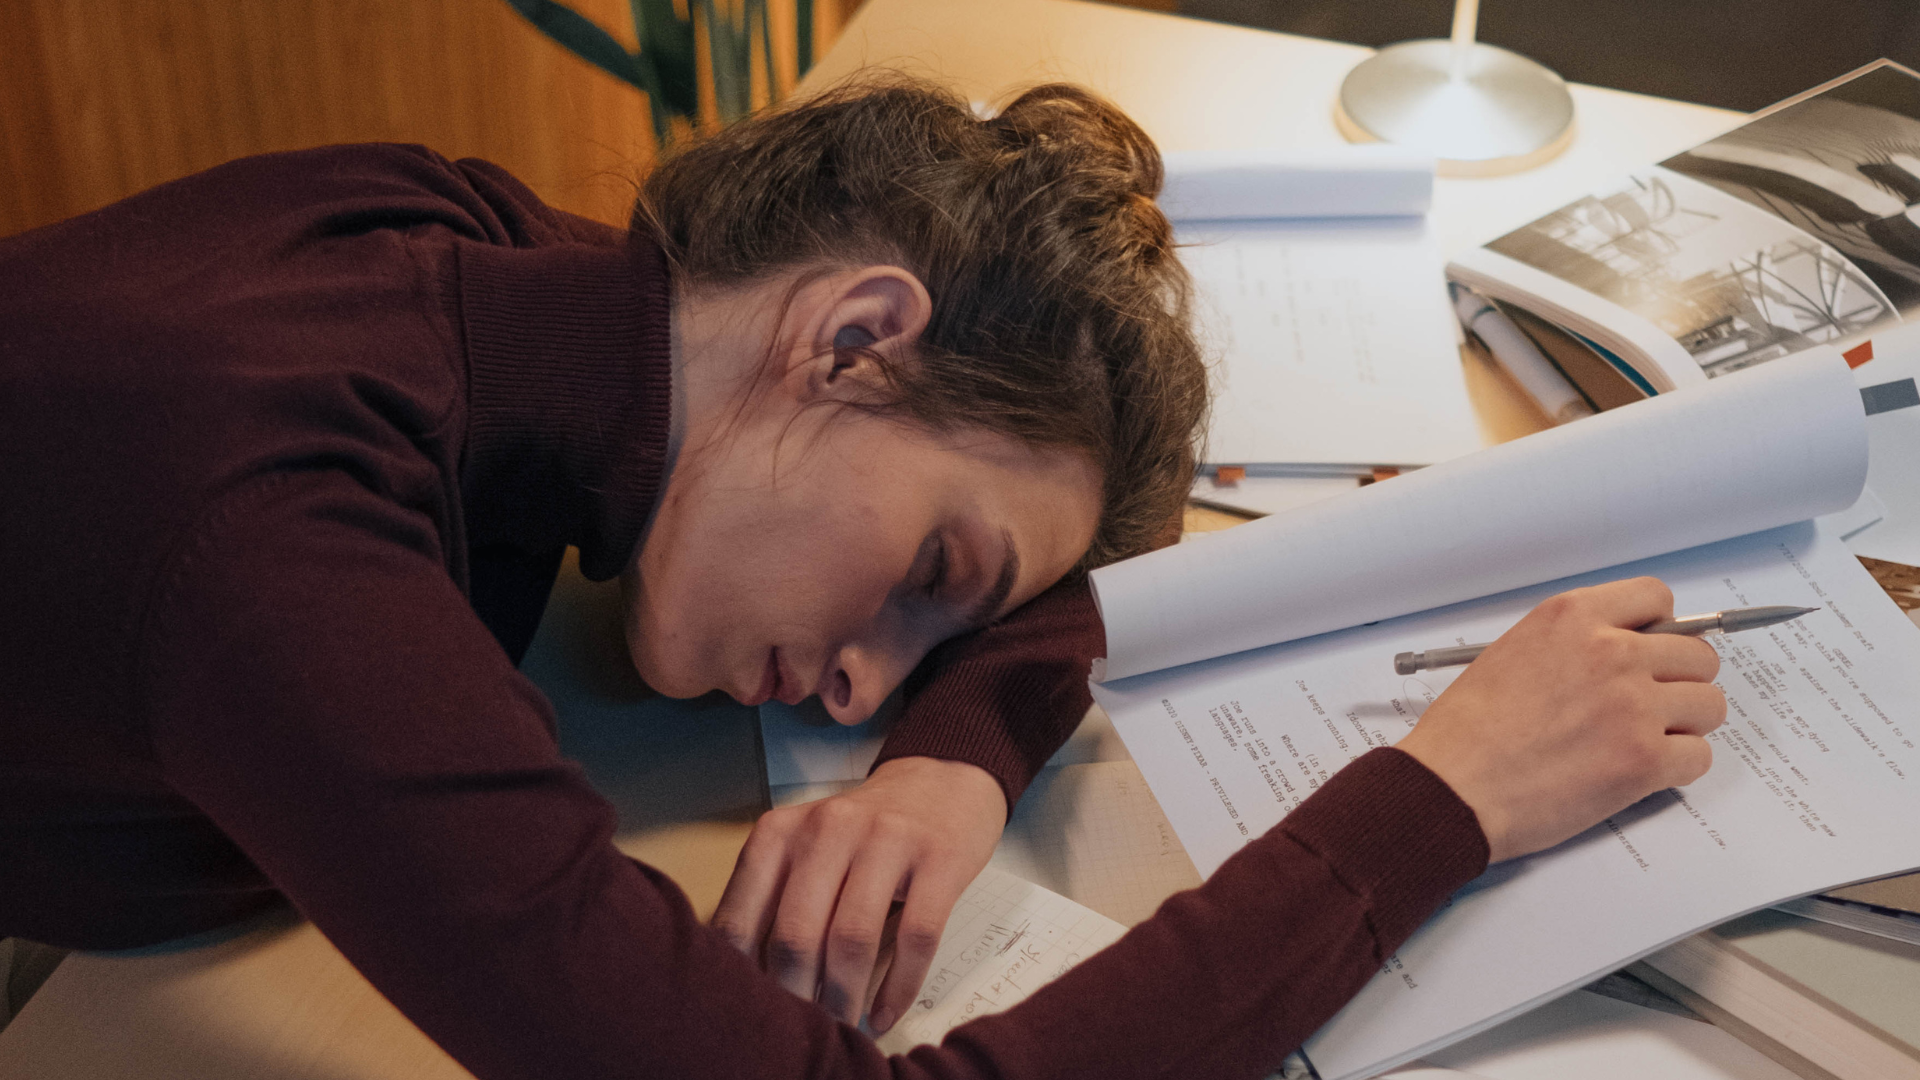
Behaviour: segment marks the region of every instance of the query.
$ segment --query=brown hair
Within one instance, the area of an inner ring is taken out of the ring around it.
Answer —
[[[985,121],[955,94],[920,79],[877,76],[744,121],[684,150],[651,173],[636,207],[633,225],[658,239],[683,284],[737,287],[778,271],[815,266],[894,264],[914,272],[932,296],[932,315],[910,362],[887,366],[887,397],[869,406],[943,432],[972,425],[1034,444],[1079,450],[1100,469],[1104,486],[1101,518],[1083,570],[1166,543],[1192,481],[1196,433],[1207,406],[1206,374],[1190,323],[1190,282],[1174,251],[1171,227],[1154,200],[1162,180],[1161,157],[1148,136],[1117,108],[1082,88],[1058,83],[1028,90]]]

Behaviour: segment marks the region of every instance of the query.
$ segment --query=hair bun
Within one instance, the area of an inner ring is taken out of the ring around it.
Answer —
[[[1161,189],[1164,174],[1161,156],[1148,134],[1115,106],[1087,90],[1074,85],[1057,83],[1038,86],[1019,95],[985,125],[1022,149],[1039,146],[1080,153],[1089,157],[1088,165],[1102,165],[1123,175],[1129,193],[1156,199]]]
[[[634,220],[666,253],[679,287],[732,287],[842,267],[884,264],[906,268],[923,282],[934,306],[909,355],[885,367],[887,386],[857,408],[941,433],[987,432],[1084,457],[1101,475],[1101,517],[1080,565],[1088,568],[1147,551],[1176,531],[1193,476],[1196,433],[1207,411],[1208,374],[1191,319],[1191,283],[1175,251],[1171,227],[1155,202],[1162,180],[1161,157],[1142,128],[1090,91],[1048,84],[1019,95],[990,120],[948,88],[897,72],[869,72],[811,98],[798,99],[678,149],[648,177]]]

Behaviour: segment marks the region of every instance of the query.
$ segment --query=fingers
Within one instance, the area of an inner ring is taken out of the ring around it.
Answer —
[[[749,956],[758,959],[774,916],[774,902],[785,882],[792,815],[774,811],[763,816],[755,826],[742,850],[711,923],[734,947]]]
[[[893,962],[874,1000],[869,1021],[875,1033],[883,1033],[906,1011],[927,976],[953,905],[971,880],[974,872],[954,863],[933,864],[915,873],[898,925]]]
[[[813,1001],[821,978],[823,943],[860,837],[845,830],[829,829],[813,836],[794,853],[765,944],[765,970],[787,990],[804,999]]]
[[[1636,628],[1661,619],[1670,618],[1673,613],[1673,597],[1670,589],[1656,577],[1637,577],[1576,590],[1560,595],[1585,608],[1602,621],[1610,625],[1626,629]]]
[[[1714,647],[1700,638],[1670,634],[1637,634],[1639,646],[1652,678],[1658,682],[1711,682],[1719,670],[1721,660]]]
[[[818,997],[820,1005],[839,1020],[851,1024],[857,1023],[864,1007],[896,891],[908,873],[909,860],[905,851],[896,848],[863,853],[848,872],[825,937],[823,970]]]
[[[1663,755],[1663,776],[1653,790],[1689,785],[1709,771],[1712,761],[1711,745],[1704,738],[1693,735],[1673,735],[1667,737]]]
[[[910,756],[887,761],[857,789],[815,803],[769,812],[751,834],[713,920],[714,926],[794,995],[819,1002],[839,1019],[856,1023],[869,994],[886,997],[873,1019],[882,1031],[906,1009],[928,969],[954,902],[989,858],[1004,824],[1007,807],[998,781],[976,765]],[[889,918],[897,896],[902,896],[900,933],[885,977],[875,962],[886,945]]]
[[[1666,734],[1703,736],[1716,729],[1724,722],[1727,710],[1726,698],[1719,688],[1709,683],[1693,682],[1675,682],[1664,685],[1659,689]]]

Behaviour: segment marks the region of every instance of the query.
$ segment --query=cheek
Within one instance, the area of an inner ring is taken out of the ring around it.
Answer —
[[[740,564],[739,530],[696,510],[716,500],[697,497],[675,499],[663,508],[623,584],[624,616],[628,650],[641,677],[653,688],[670,696],[693,696],[710,690],[737,676],[728,670],[723,629],[740,621],[740,575],[732,569]]]
[[[933,520],[922,491],[899,468],[865,469],[858,463],[884,459],[877,448],[834,443],[817,445],[774,483],[719,482],[714,475],[670,493],[640,554],[626,595],[628,649],[640,674],[654,689],[677,697],[736,687],[769,646],[798,649],[809,660],[873,633],[890,597],[907,574]],[[764,465],[750,474],[735,469],[734,481],[765,477]]]

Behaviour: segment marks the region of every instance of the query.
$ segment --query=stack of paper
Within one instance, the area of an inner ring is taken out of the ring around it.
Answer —
[[[1433,160],[1390,147],[1357,147],[1316,153],[1251,151],[1170,153],[1162,206],[1175,221],[1182,257],[1197,282],[1197,327],[1218,364],[1206,461],[1245,467],[1250,476],[1281,474],[1355,475],[1381,465],[1419,466],[1454,457],[1482,445],[1460,371],[1457,327],[1449,309],[1440,260],[1425,217],[1432,190]]]
[[[1456,896],[1305,1049],[1327,1080],[1367,1076],[1517,1014],[1704,926],[1790,897],[1920,866],[1914,703],[1920,702],[1919,634],[1832,533],[1805,519],[1851,505],[1867,472],[1867,420],[1851,372],[1832,350],[1814,350],[1679,393],[1661,396],[1306,508],[1093,572],[1109,648],[1094,695],[1113,719],[1203,874],[1276,823],[1346,763],[1405,734],[1459,672],[1393,673],[1395,653],[1494,639],[1552,592],[1643,573],[1665,579],[1684,614],[1767,603],[1816,608],[1790,625],[1717,639],[1729,722],[1711,736],[1716,768],[1685,790],[1662,792],[1555,849],[1500,865]]]

